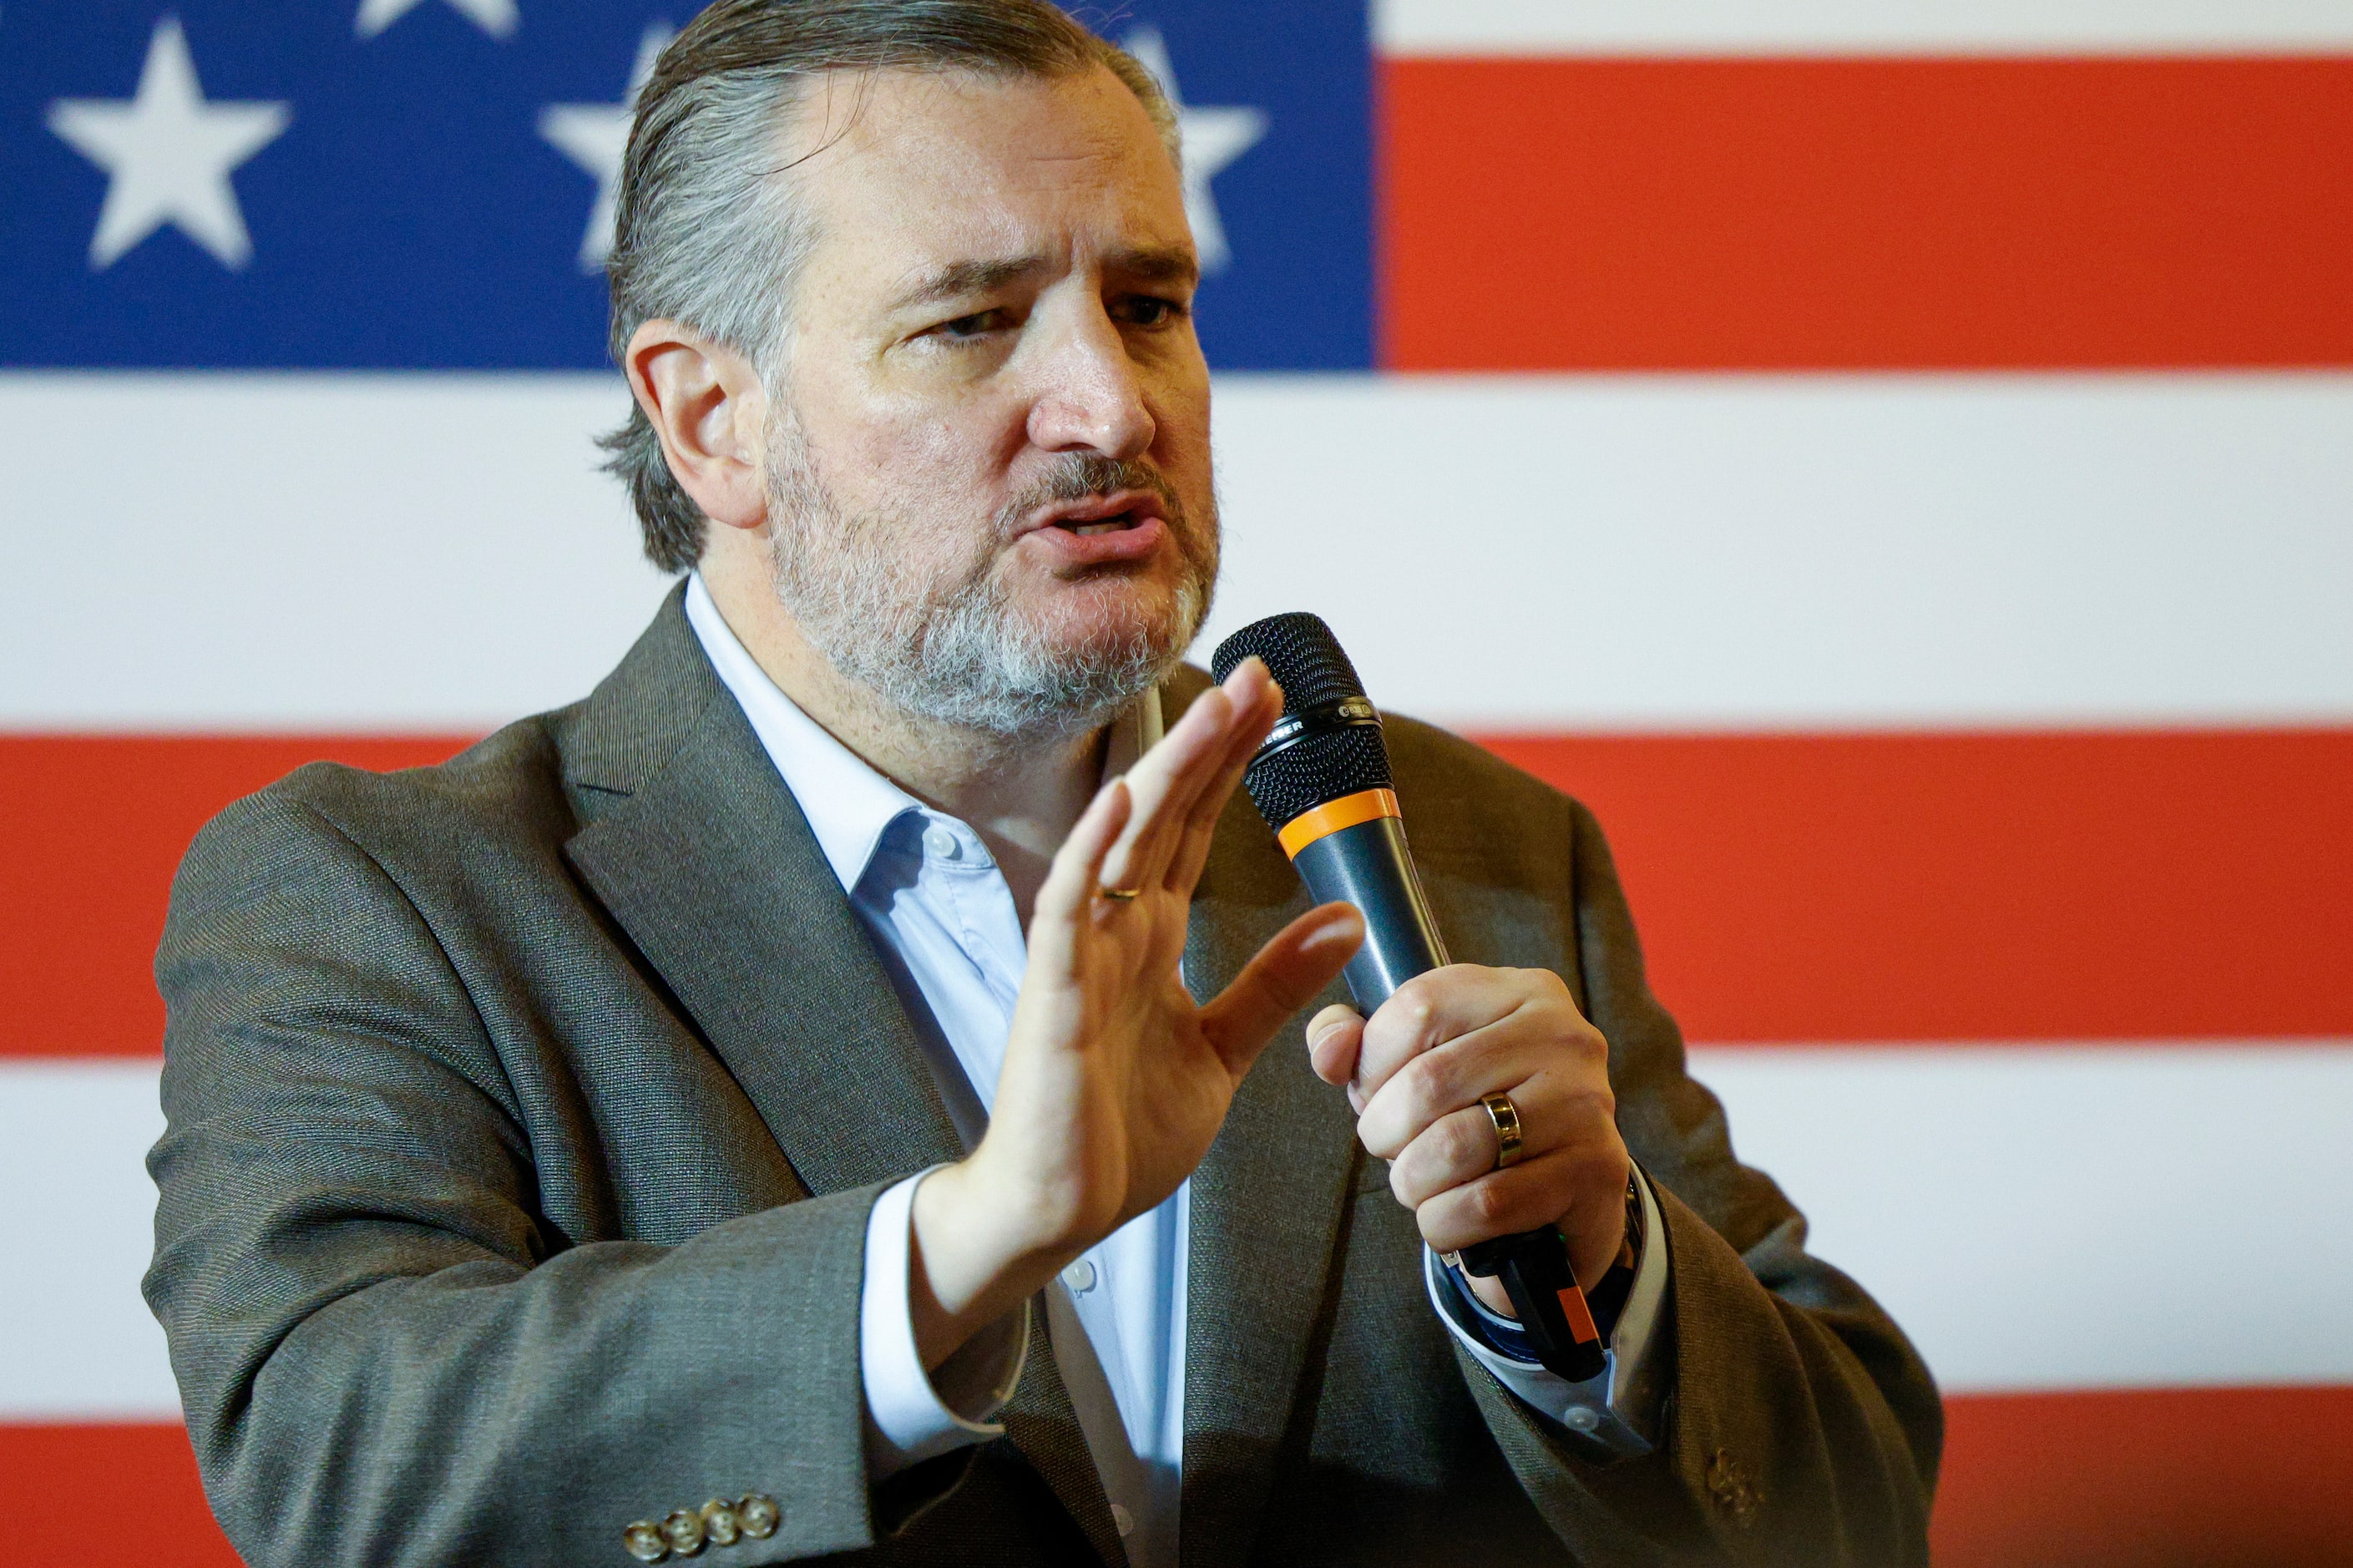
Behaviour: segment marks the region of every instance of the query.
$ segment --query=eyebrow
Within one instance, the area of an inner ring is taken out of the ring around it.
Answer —
[[[903,310],[989,292],[1021,282],[1048,270],[1050,263],[1043,255],[1020,258],[964,260],[951,263],[923,276],[892,302],[892,310]],[[1199,268],[1193,255],[1181,247],[1135,248],[1115,252],[1105,258],[1104,271],[1150,283],[1192,285],[1199,280]]]

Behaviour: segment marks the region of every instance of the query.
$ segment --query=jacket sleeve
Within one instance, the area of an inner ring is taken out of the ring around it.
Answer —
[[[1942,1409],[1930,1373],[1902,1332],[1858,1285],[1805,1250],[1806,1221],[1768,1178],[1735,1160],[1720,1102],[1688,1075],[1681,1032],[1649,990],[1632,921],[1599,827],[1583,805],[1574,805],[1577,978],[1589,1016],[1609,1041],[1621,1132],[1655,1186],[1663,1214],[1671,1269],[1664,1352],[1672,1371],[1655,1450],[1650,1457],[1609,1466],[1479,1373],[1471,1382],[1489,1426],[1536,1504],[1581,1560],[1890,1568],[1927,1563],[1926,1524],[1942,1440]]]
[[[625,1563],[624,1527],[718,1499],[773,1498],[781,1527],[725,1552],[727,1563],[770,1563],[866,1545],[874,1539],[861,1448],[859,1314],[864,1234],[875,1188],[785,1205],[720,1224],[676,1247],[613,1239],[573,1246],[539,1218],[532,1152],[488,1032],[426,920],[364,850],[298,799],[272,791],[232,808],[201,835],[180,872],[157,968],[168,1015],[162,1092],[168,1129],[149,1160],[161,1195],[146,1298],[167,1331],[192,1439],[214,1510],[249,1564]]]

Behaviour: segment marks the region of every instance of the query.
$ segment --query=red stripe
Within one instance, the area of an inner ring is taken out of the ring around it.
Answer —
[[[2353,1494],[2341,1482],[2353,1459],[2353,1387],[2063,1393],[1948,1398],[1947,1440],[1933,1530],[1938,1568],[2167,1568],[2184,1563],[2263,1563],[2267,1568],[2320,1568],[2343,1563],[2353,1533]],[[84,1545],[100,1530],[104,1561],[137,1562],[151,1568],[234,1568],[237,1561],[206,1510],[182,1428],[165,1426],[0,1426],[0,1512],[24,1531],[66,1518]]]
[[[1499,752],[1593,804],[1611,835],[1634,900],[1659,989],[1695,1038],[1721,1042],[2353,1036],[2353,969],[2340,942],[2353,881],[2353,730],[2235,733],[1500,739]],[[440,758],[458,739],[0,739],[0,787],[16,808],[0,879],[0,1055],[144,1055],[156,1049],[162,1021],[149,973],[173,870],[196,826],[225,804],[313,756],[386,767]]]
[[[0,1426],[0,1518],[9,1521],[8,1563],[137,1563],[142,1568],[239,1568],[239,1559],[210,1515],[184,1427],[176,1425]]]
[[[2347,1563],[2353,1538],[2353,1491],[2343,1480],[2353,1461],[2353,1387],[2066,1393],[1947,1399],[1948,1443],[1932,1531],[1937,1568],[2179,1568],[2183,1565],[2262,1564],[2266,1568],[2314,1568]]]
[[[376,769],[442,760],[466,743],[455,739],[0,737],[0,796],[11,808],[0,865],[0,1056],[142,1056],[158,1051],[164,1015],[151,978],[173,871],[198,827],[223,806],[310,760],[330,758]]]
[[[2353,876],[2353,730],[2200,733],[1520,739],[1491,741],[1496,751],[1592,805],[1613,841],[1661,994],[1694,1038],[1713,1042],[2333,1037],[2353,1035],[2353,968],[2345,950]]]
[[[1398,59],[1381,67],[1383,356],[1404,369],[1864,368],[2318,366],[2353,364],[2353,58],[2057,58]]]

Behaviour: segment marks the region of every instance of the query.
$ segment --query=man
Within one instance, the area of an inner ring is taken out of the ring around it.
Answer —
[[[620,668],[583,704],[511,727],[444,767],[384,777],[312,767],[223,814],[189,854],[158,965],[170,1012],[153,1305],[167,1328],[211,1499],[251,1563],[773,1562],[845,1552],[888,1563],[1921,1562],[1940,1422],[1926,1369],[1865,1295],[1802,1250],[1803,1221],[1765,1178],[1740,1167],[1642,973],[1605,847],[1583,809],[1449,737],[1398,721],[1390,740],[1435,910],[1463,963],[1413,983],[1369,1020],[1329,1005],[1297,1029],[1362,935],[1345,905],[1314,909],[1235,784],[1282,700],[1255,661],[1219,687],[1178,662],[1205,614],[1218,559],[1206,369],[1188,319],[1196,272],[1166,102],[1135,66],[1039,0],[721,0],[674,41],[639,99],[613,258],[615,339],[637,411],[612,444],[659,564],[692,573]],[[1500,1294],[1445,1257],[1489,1236],[1557,1225],[1613,1344],[1604,1376],[1571,1385],[1534,1363]]]

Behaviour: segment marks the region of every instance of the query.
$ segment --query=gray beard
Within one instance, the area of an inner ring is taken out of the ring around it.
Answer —
[[[1098,728],[1163,681],[1181,659],[1208,614],[1218,568],[1214,506],[1200,535],[1157,472],[1143,465],[1077,454],[997,515],[968,567],[953,580],[929,584],[912,582],[889,543],[909,533],[879,516],[849,516],[836,503],[797,430],[786,426],[771,430],[768,508],[771,578],[777,598],[818,651],[842,675],[871,689],[900,710],[934,721],[1000,736],[1071,737]],[[1049,627],[1021,615],[994,571],[1001,545],[1037,507],[1124,488],[1145,489],[1159,494],[1187,569],[1176,590],[1173,616],[1160,627],[1139,624],[1108,644],[1075,648],[1059,647]]]

